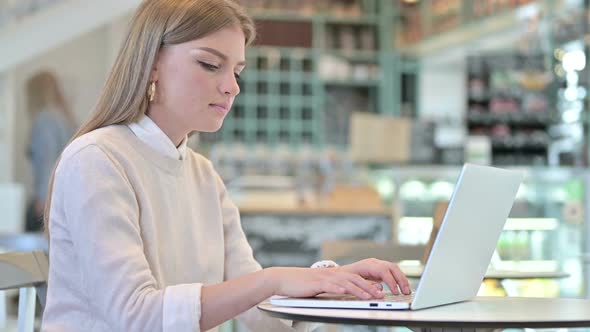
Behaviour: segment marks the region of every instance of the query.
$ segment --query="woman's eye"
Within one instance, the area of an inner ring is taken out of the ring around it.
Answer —
[[[234,75],[237,81],[238,80],[239,81],[241,77],[239,73],[234,73]]]
[[[205,69],[213,72],[219,70],[219,67],[208,63],[199,61],[199,64]]]

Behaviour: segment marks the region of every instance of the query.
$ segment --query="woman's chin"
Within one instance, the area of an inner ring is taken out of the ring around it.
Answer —
[[[223,121],[218,122],[220,123],[209,124],[211,125],[205,126],[202,128],[201,128],[196,131],[207,133],[214,133],[218,131],[222,128]]]

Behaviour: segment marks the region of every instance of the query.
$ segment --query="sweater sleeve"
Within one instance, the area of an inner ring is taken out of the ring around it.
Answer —
[[[61,192],[66,225],[77,257],[77,261],[90,310],[98,317],[107,322],[113,331],[199,331],[201,284],[183,284],[162,288],[157,284],[144,253],[144,247],[139,224],[139,208],[134,191],[125,173],[116,161],[96,145],[89,145],[63,159],[56,173],[56,188]]]

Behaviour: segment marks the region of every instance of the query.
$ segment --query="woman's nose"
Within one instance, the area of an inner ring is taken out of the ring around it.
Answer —
[[[235,78],[235,74],[232,73],[229,78],[225,79],[223,83],[222,84],[221,89],[223,94],[231,96],[235,96],[239,94],[240,92],[240,87],[236,77]]]

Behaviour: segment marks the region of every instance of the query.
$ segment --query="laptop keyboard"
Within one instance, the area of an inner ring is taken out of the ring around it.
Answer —
[[[384,298],[380,299],[362,300],[353,295],[348,294],[346,295],[342,295],[328,294],[326,293],[320,294],[315,297],[316,299],[325,300],[353,301],[364,301],[379,302],[383,301],[390,302],[411,302],[414,296],[415,292],[413,290],[412,293],[408,295],[399,294],[401,295],[395,295],[390,292],[385,292]]]
[[[395,295],[390,293],[386,293],[383,299],[379,299],[379,301],[398,302],[407,302],[412,300],[414,296],[415,292],[411,292],[413,293],[406,295],[403,294],[399,295]]]
[[[357,301],[361,300],[361,301],[382,302],[380,301],[389,302],[411,302],[414,296],[414,292],[408,295],[395,295],[389,292],[386,292],[384,298],[378,299],[364,300],[360,299],[353,295],[343,295],[325,294],[321,294],[315,297],[318,299],[333,300],[353,301]]]

